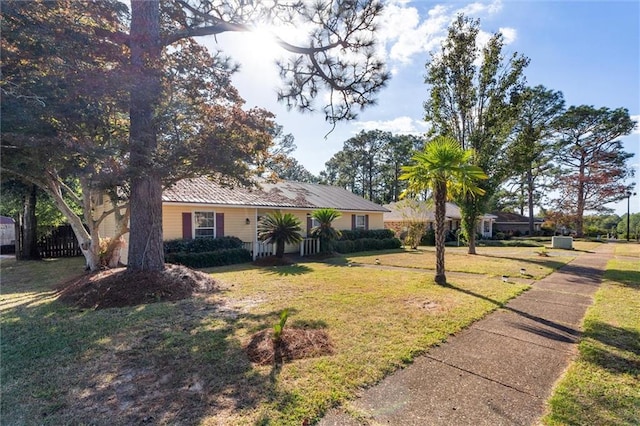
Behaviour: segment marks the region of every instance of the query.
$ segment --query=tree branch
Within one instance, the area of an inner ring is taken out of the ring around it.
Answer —
[[[224,32],[246,32],[252,29],[248,26],[243,24],[239,24],[222,21],[213,25],[201,27],[186,28],[182,30],[174,32],[162,38],[161,42],[163,46],[167,46],[175,42],[185,38],[220,34]]]
[[[99,37],[105,38],[116,44],[122,45],[129,46],[130,42],[130,38],[128,34],[118,31],[112,31],[97,27],[94,29],[94,33]]]

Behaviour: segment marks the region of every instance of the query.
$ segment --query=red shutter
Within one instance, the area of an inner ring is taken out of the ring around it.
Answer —
[[[216,219],[215,217],[216,227],[216,238],[219,238],[224,236],[224,214],[222,213],[216,213]]]
[[[306,229],[307,237],[311,236],[310,235],[311,230],[312,226],[312,218],[309,216],[307,216]]]
[[[187,212],[183,212],[182,215],[182,231],[183,239],[191,239],[193,238],[192,227],[192,217],[191,213]]]
[[[351,217],[351,229],[354,230],[356,229],[356,216],[354,213]]]
[[[369,215],[365,215],[365,230],[368,230],[369,228]]]

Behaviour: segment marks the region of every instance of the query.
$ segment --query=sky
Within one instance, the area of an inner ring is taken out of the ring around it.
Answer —
[[[361,111],[355,120],[338,124],[334,131],[321,112],[305,113],[290,111],[275,98],[280,82],[274,60],[283,54],[264,34],[228,33],[203,39],[204,45],[222,50],[240,64],[241,69],[232,80],[249,107],[263,107],[276,114],[276,121],[295,137],[297,149],[292,155],[311,172],[317,175],[333,155],[342,149],[344,142],[362,130],[380,129],[398,134],[423,134],[428,126],[423,120],[423,103],[428,95],[428,87],[424,84],[425,64],[446,35],[446,29],[459,12],[479,20],[484,37],[501,30],[507,43],[504,49],[505,54],[517,52],[530,58],[530,64],[524,71],[529,86],[541,85],[563,92],[566,105],[591,105],[595,107],[626,108],[636,121],[640,121],[640,2],[636,0],[622,1],[505,1],[495,0],[471,2],[457,1],[440,2],[392,0],[388,2],[379,23],[380,52],[393,76],[388,85],[378,95],[377,104]],[[630,212],[640,212],[640,125],[631,135],[621,138],[626,151],[636,154],[630,162],[637,175],[628,183],[635,182],[637,195],[630,199]],[[627,212],[627,199],[610,206],[620,215]]]

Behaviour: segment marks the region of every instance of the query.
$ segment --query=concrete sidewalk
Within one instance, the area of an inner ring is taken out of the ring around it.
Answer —
[[[583,317],[601,281],[606,264],[613,252],[613,244],[603,244],[593,253],[584,253],[554,273],[534,284],[532,289],[515,298],[505,307],[489,315],[416,360],[413,364],[391,375],[376,385],[364,391],[360,397],[340,408],[330,410],[320,422],[320,426],[394,425],[535,425],[544,413],[545,405],[555,383],[575,356]]]

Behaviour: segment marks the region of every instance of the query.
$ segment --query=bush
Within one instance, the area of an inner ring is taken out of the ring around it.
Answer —
[[[420,245],[427,246],[435,246],[435,230],[433,229],[428,229],[425,233],[421,239],[420,244]]]
[[[369,238],[362,238],[356,240],[336,241],[334,244],[334,249],[339,253],[345,254],[350,253],[366,251],[384,250],[391,249],[397,249],[401,247],[401,241],[396,238],[387,238],[383,239]]]
[[[169,253],[165,255],[165,263],[179,264],[190,267],[199,268],[211,267],[250,262],[252,258],[251,254],[248,250],[240,248],[232,248],[213,251],[196,253],[194,252],[181,252]]]
[[[243,243],[239,238],[231,236],[224,236],[226,237],[214,238],[180,239],[167,241],[164,242],[164,250],[165,254],[182,252],[189,253],[194,253],[213,252],[218,250],[235,249],[243,248]]]
[[[388,229],[364,230],[358,229],[360,230],[341,230],[342,235],[340,241],[350,240],[369,239],[376,239],[381,240],[383,239],[394,238],[395,234],[393,230]]]

